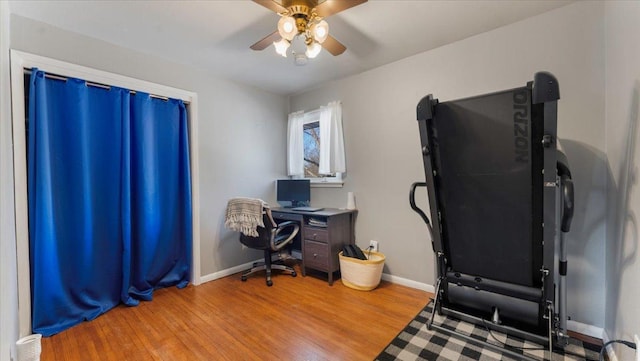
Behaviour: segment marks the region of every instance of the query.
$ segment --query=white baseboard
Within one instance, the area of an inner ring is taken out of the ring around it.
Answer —
[[[206,275],[200,277],[200,283],[204,283],[215,280],[237,273],[245,270],[251,268],[254,262],[258,262],[263,260],[257,260],[236,266],[216,272]]]
[[[611,345],[607,347],[607,351],[606,352],[609,360],[612,361],[618,361],[613,345]],[[604,329],[602,335],[603,344],[605,344],[611,340],[611,339],[607,333]]]
[[[567,329],[581,334],[600,339],[603,339],[604,333],[604,329],[596,326],[586,324],[571,320],[567,320]]]
[[[382,275],[382,279],[389,282],[432,293],[435,293],[435,287],[429,284],[423,283],[408,279],[383,273]],[[254,262],[263,261],[260,259],[226,269],[202,276],[199,282],[204,283],[216,280],[242,271],[250,268]]]
[[[423,283],[408,279],[383,273],[382,276],[382,280],[412,288],[422,290],[427,292],[434,293],[435,291],[435,287],[429,284]]]

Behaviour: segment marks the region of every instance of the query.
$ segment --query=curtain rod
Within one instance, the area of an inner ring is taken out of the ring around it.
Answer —
[[[85,85],[110,90],[111,86],[99,83],[85,81]],[[49,73],[45,72],[45,77],[56,80],[65,81],[65,83],[68,79],[67,77]],[[170,99],[167,97],[153,94],[149,94],[150,97],[166,101]],[[24,67],[24,74],[32,74],[32,70]],[[136,90],[129,90],[130,94],[136,95]],[[188,104],[188,101],[183,103]]]
[[[313,113],[320,111],[321,111],[321,107],[318,107],[318,108],[310,110],[304,110],[296,111],[293,113],[301,112],[306,115],[306,114]]]
[[[316,112],[321,111],[323,107],[327,107],[325,106],[321,106],[315,109],[309,110],[302,110],[303,114],[313,113]],[[341,101],[337,101],[340,103],[341,103]]]

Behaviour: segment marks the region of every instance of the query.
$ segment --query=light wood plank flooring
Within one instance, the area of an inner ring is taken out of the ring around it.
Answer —
[[[356,291],[343,286],[339,280],[330,286],[321,278],[322,274],[293,277],[276,273],[273,287],[266,287],[262,273],[250,277],[246,282],[241,282],[237,274],[195,287],[190,286],[182,290],[171,288],[155,291],[153,302],[143,302],[137,307],[119,306],[90,322],[85,322],[59,334],[43,339],[41,360],[274,360],[372,360],[427,303],[431,295],[425,292],[385,282],[371,292]]]

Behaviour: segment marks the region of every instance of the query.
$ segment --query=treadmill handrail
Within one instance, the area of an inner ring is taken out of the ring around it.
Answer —
[[[436,252],[435,248],[433,230],[431,223],[429,219],[422,209],[417,206],[415,200],[415,191],[417,187],[427,187],[427,182],[414,182],[411,186],[410,190],[409,199],[410,205],[413,210],[420,215],[427,226],[431,240],[432,246],[433,251]]]
[[[421,209],[416,205],[415,198],[415,191],[417,187],[425,187],[425,189],[427,185],[426,182],[414,182],[411,186],[409,199],[411,208],[422,217],[423,221],[428,225],[431,226],[430,221],[422,209]]]
[[[562,193],[561,194],[563,198],[563,204],[561,224],[561,228],[562,232],[569,232],[574,211],[574,187],[572,179],[568,175],[563,175],[561,178]]]

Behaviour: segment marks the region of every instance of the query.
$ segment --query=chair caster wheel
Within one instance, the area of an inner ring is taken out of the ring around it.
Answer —
[[[247,277],[245,276],[241,276],[241,281],[246,282],[247,281]]]
[[[291,274],[292,277],[296,277],[297,275],[297,274],[294,270]]]
[[[270,280],[267,280],[266,282],[267,286],[271,287],[273,284],[274,283]]]

